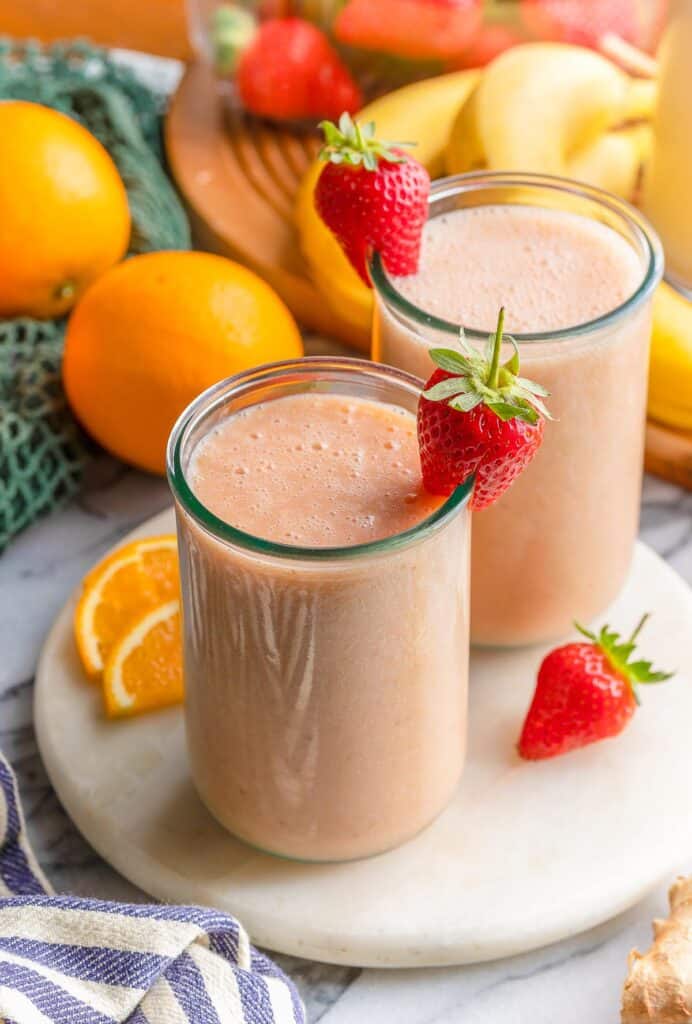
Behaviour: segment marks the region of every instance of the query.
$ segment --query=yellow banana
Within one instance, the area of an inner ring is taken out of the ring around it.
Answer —
[[[648,414],[651,418],[671,427],[692,431],[692,304],[664,282],[657,291],[654,301],[654,315],[649,382]]]
[[[415,148],[410,151],[426,168],[433,179],[444,172],[444,153],[451,127],[457,112],[480,78],[479,70],[464,70],[417,82],[380,97],[365,107],[356,117],[361,123],[375,122],[379,137],[394,141],[407,141],[415,143]]]
[[[594,52],[567,44],[531,43],[513,48],[493,61],[457,115],[446,151],[446,170],[452,174],[480,168],[529,171],[575,177],[625,195],[630,196],[641,164],[643,137],[640,126],[615,133],[612,129],[650,114],[656,90],[652,83],[638,84],[607,59]]]
[[[583,147],[568,161],[566,173],[569,177],[599,187],[622,197],[631,198],[637,186],[641,168],[650,154],[653,136],[651,127],[646,124],[637,124],[619,130],[606,133],[587,146]]]

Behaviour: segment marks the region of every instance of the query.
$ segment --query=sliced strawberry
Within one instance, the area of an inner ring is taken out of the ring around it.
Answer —
[[[438,367],[427,382],[419,402],[417,424],[423,483],[431,493],[447,495],[474,474],[476,479],[470,505],[473,510],[483,509],[498,499],[533,459],[542,442],[545,418],[550,416],[540,398],[548,393],[533,382],[518,376],[519,363],[518,350],[512,338],[503,336],[504,310],[500,310],[497,332],[489,336],[485,358],[466,344],[462,334],[460,351],[449,349],[430,349],[430,356]],[[501,347],[505,340],[514,346],[514,355],[503,367],[499,362]]]
[[[326,141],[321,156],[326,162],[315,188],[315,204],[320,217],[336,236],[350,261],[365,283],[370,285],[367,269],[367,256],[372,249],[378,252],[387,271],[395,276],[415,273],[418,267],[422,231],[426,220],[430,179],[426,169],[402,150],[375,139],[375,124],[359,126],[344,114],[337,125],[323,123]]]
[[[468,45],[480,24],[482,13],[482,0],[349,0],[335,19],[334,34],[339,42],[361,48],[414,59],[451,59],[461,54]]]
[[[553,650],[544,659],[539,669],[535,692],[521,732],[518,747],[521,757],[533,760],[549,758],[621,733],[632,717],[638,704],[635,685],[661,682],[671,677],[671,673],[654,670],[649,661],[631,661],[636,639],[648,616],[644,616],[628,640],[622,641],[619,634],[604,626],[597,635],[577,626],[590,642],[574,642]]]

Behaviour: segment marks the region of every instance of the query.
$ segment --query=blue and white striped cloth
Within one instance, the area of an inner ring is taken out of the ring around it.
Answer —
[[[305,1012],[293,983],[266,957],[251,947],[243,927],[230,915],[202,907],[128,904],[54,895],[27,842],[15,778],[7,761],[0,755],[0,1020],[6,1024],[247,1024],[305,1024]]]

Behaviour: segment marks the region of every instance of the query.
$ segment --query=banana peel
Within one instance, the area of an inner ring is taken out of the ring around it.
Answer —
[[[654,296],[653,319],[649,381],[648,414],[651,419],[679,430],[692,431],[692,303],[663,281]]]
[[[322,168],[320,161],[314,161],[304,176],[299,187],[294,209],[294,220],[299,233],[300,247],[309,269],[310,276],[329,306],[341,319],[366,333],[370,330],[373,300],[371,290],[367,288],[344,254],[337,240],[318,215],[314,202],[314,190]]]
[[[446,171],[454,174],[482,168],[524,171],[558,175],[582,180],[629,198],[634,191],[642,162],[650,144],[649,125],[631,124],[650,117],[655,100],[656,84],[634,80],[605,57],[584,48],[556,43],[530,43],[509,49],[489,66],[459,111],[453,125],[445,156]]]
[[[417,143],[412,152],[434,178],[443,172],[445,148],[456,112],[478,80],[480,72],[474,70],[465,70],[414,83],[379,98],[368,105],[358,115],[356,119],[363,123],[374,121],[379,135],[384,139]],[[333,311],[346,322],[369,334],[371,322],[373,299],[371,290],[364,285],[344,255],[337,241],[318,215],[314,205],[314,188],[321,169],[317,160],[307,171],[300,185],[294,210],[294,220],[299,234],[300,246],[312,279]]]

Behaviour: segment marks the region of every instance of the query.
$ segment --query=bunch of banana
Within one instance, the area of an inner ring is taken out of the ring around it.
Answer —
[[[565,176],[589,183],[630,199],[634,194],[640,172],[651,143],[650,119],[655,100],[656,84],[650,80],[632,78],[604,56],[585,48],[555,43],[531,43],[508,50],[489,65],[460,108],[451,131],[445,155],[446,173],[460,173],[479,168],[528,171]]]

